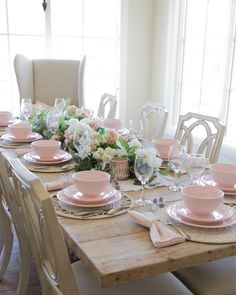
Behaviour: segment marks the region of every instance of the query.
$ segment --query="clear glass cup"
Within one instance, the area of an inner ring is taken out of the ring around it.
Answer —
[[[59,126],[60,113],[57,110],[53,109],[48,113],[47,118],[47,122],[48,130],[53,133],[54,133],[58,130]]]
[[[185,146],[179,145],[173,145],[171,146],[170,147],[168,157],[169,163],[171,168],[174,173],[174,185],[169,187],[170,190],[175,191],[177,192],[182,190],[182,188],[180,185],[180,178],[181,172],[184,166],[186,158],[186,150]]]
[[[25,120],[25,121],[29,121],[28,120],[31,114],[32,110],[32,102],[31,98],[22,98],[21,101],[21,105],[20,107],[21,113],[23,116]]]
[[[64,98],[55,98],[54,106],[59,113],[62,113],[64,110],[66,105],[65,100]]]
[[[201,177],[204,173],[205,169],[205,155],[203,154],[189,154],[187,155],[186,168],[187,172],[189,176],[193,183],[194,184],[199,184],[200,182]]]
[[[137,155],[135,159],[134,166],[134,172],[138,180],[141,182],[142,186],[142,194],[141,198],[135,201],[135,204],[139,206],[149,205],[152,203],[151,201],[146,199],[145,196],[145,186],[147,182],[152,176],[154,172],[154,170],[151,159],[146,155]]]
[[[138,139],[142,139],[143,135],[143,125],[141,120],[130,120],[129,127],[130,132],[131,136],[132,139],[136,138]]]
[[[77,131],[79,132],[74,132],[73,139],[73,144],[78,153],[80,158],[83,159],[88,156],[87,155],[86,153],[87,149],[86,146],[89,145],[88,134],[88,132],[86,131]]]

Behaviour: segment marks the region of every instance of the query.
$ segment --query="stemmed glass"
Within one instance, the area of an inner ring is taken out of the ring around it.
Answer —
[[[59,113],[62,113],[64,110],[66,105],[65,103],[65,99],[63,98],[56,98],[54,104],[54,106]]]
[[[186,157],[186,150],[185,146],[179,145],[171,145],[169,151],[168,158],[170,165],[170,166],[174,173],[175,178],[175,182],[174,185],[169,187],[169,189],[177,192],[182,190],[182,188],[179,184],[181,171],[184,165]]]
[[[31,98],[22,98],[21,101],[21,114],[24,116],[25,120],[25,121],[29,121],[28,120],[32,111],[32,103]]]
[[[73,144],[78,153],[79,157],[82,159],[83,159],[87,156],[86,152],[88,149],[89,145],[88,132],[86,131],[77,131],[79,132],[74,132],[73,139]]]
[[[59,122],[60,114],[57,110],[54,109],[48,113],[47,118],[47,122],[48,130],[52,132],[53,133],[54,133],[58,130],[59,126]]]
[[[131,134],[131,138],[135,139],[133,138],[141,139],[143,134],[143,125],[141,120],[130,120],[129,127],[130,132]]]
[[[149,155],[145,153],[146,154],[141,154],[136,156],[134,164],[134,172],[138,180],[141,182],[142,186],[142,194],[141,198],[135,201],[135,204],[139,206],[141,206],[148,205],[152,203],[151,201],[146,199],[145,196],[145,186],[147,182],[151,177],[153,175],[154,169],[152,163],[152,159]]]
[[[194,184],[199,184],[200,179],[203,174],[204,174],[205,168],[205,156],[202,154],[188,154],[186,164],[187,162],[186,169],[188,174],[190,178]]]

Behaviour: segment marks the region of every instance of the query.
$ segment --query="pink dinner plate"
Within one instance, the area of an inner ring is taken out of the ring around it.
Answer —
[[[78,190],[75,185],[71,185],[67,187],[63,189],[63,194],[70,199],[72,199],[74,202],[75,200],[78,205],[91,205],[89,204],[96,205],[103,205],[110,201],[116,196],[117,192],[110,184],[105,191],[101,193],[97,196],[92,198],[87,196],[80,192]]]
[[[11,124],[15,122],[17,120],[15,119],[7,121],[1,121],[0,119],[0,127],[6,127]]]
[[[232,217],[234,212],[233,209],[228,206],[224,204],[222,204],[214,211],[211,214],[207,215],[200,216],[192,213],[190,209],[186,207],[184,203],[181,201],[177,203],[176,204],[176,209],[178,213],[183,219],[188,220],[195,222],[202,223],[202,222],[211,224],[221,222]]]
[[[60,203],[61,201],[62,205],[68,205],[78,207],[100,207],[109,205],[114,203],[120,200],[122,196],[120,192],[118,191],[117,190],[111,198],[102,203],[96,203],[96,204],[92,202],[93,203],[85,204],[80,202],[79,199],[69,197],[64,194],[64,190],[62,190],[57,193],[57,197]]]
[[[14,142],[30,142],[41,139],[43,137],[40,134],[36,133],[31,133],[31,134],[24,138],[16,138],[15,136],[8,134],[4,134],[2,137],[2,139],[8,140]]]
[[[213,186],[217,187],[227,194],[231,194],[234,195],[236,194],[236,190],[235,186],[233,187],[223,187],[218,185],[213,179],[211,175],[203,175],[201,179],[202,183],[206,185]]]
[[[176,203],[170,204],[167,208],[167,214],[173,219],[183,224],[195,227],[204,228],[221,228],[228,227],[236,223],[236,212],[234,211],[233,210],[233,215],[229,218],[225,220],[220,221],[216,223],[212,223],[198,222],[192,220],[188,220],[179,215],[178,210],[178,202]]]
[[[34,152],[30,152],[30,155],[31,157],[39,162],[40,162],[57,161],[62,160],[69,155],[68,154],[66,151],[60,150],[59,150],[57,154],[51,158],[43,158],[38,155]]]
[[[49,165],[58,164],[66,162],[72,159],[72,155],[68,153],[67,154],[64,158],[58,160],[54,160],[50,161],[52,160],[44,161],[39,161],[32,157],[31,152],[30,152],[26,154],[22,157],[27,161],[35,164],[40,164]]]

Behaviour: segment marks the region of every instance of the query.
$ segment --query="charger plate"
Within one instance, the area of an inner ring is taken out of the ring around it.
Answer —
[[[133,200],[130,196],[122,194],[122,196],[120,200],[111,204],[102,207],[84,208],[81,207],[81,210],[78,212],[74,212],[67,209],[61,207],[59,201],[55,195],[52,196],[52,199],[53,205],[57,215],[63,217],[82,220],[88,220],[101,219],[113,217],[121,215],[125,213],[129,210],[133,208],[134,204]],[[112,208],[117,208],[117,210],[120,210],[111,214],[106,213],[111,209],[114,209]],[[83,215],[86,212],[87,213],[89,214]],[[102,210],[100,211],[97,210]],[[97,214],[95,213],[98,212]]]

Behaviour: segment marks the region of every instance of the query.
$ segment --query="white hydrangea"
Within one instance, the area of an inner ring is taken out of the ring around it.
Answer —
[[[71,133],[78,132],[88,132],[89,134],[93,132],[93,130],[90,126],[83,123],[78,120],[78,119],[73,118],[71,119],[66,123],[69,125],[69,126],[67,130],[67,131]]]
[[[105,153],[113,157],[116,155],[117,155],[117,150],[110,147],[108,147],[105,149]]]
[[[129,147],[137,146],[141,148],[141,144],[140,141],[135,138],[136,139],[132,139],[129,143]]]
[[[157,153],[155,148],[149,148],[145,149],[139,148],[141,149],[137,149],[136,154],[137,156],[144,157],[146,160],[147,164],[156,169],[159,169],[160,165],[161,167],[162,160],[156,156]]]

